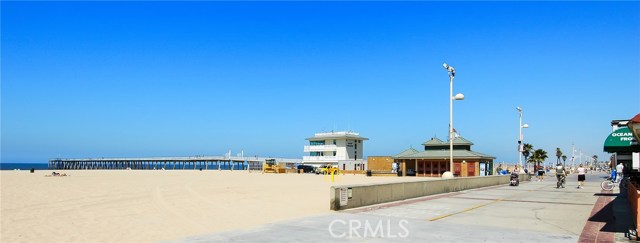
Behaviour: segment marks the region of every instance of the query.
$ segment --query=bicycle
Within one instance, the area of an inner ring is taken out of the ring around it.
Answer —
[[[562,175],[559,175],[559,178],[557,178],[557,187],[555,188],[560,188],[561,186],[563,189],[566,182],[566,176]]]
[[[619,181],[619,182],[612,179],[613,178],[609,178],[607,179],[601,183],[601,186],[602,190],[608,191],[612,191],[616,186],[618,186],[622,189],[626,188],[627,184],[627,178],[624,178]]]

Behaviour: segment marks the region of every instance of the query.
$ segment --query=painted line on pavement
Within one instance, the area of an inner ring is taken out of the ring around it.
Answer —
[[[433,218],[429,219],[429,221],[436,221],[445,218],[455,215],[470,211],[479,208],[495,203],[504,200],[502,199],[494,199],[494,200],[488,203],[461,210],[461,211],[453,213],[443,215]]]
[[[446,214],[436,217],[427,220],[432,222],[435,221],[452,216],[463,213],[467,212],[480,208],[484,207],[488,205],[496,203],[502,201],[510,199],[508,198],[513,198],[519,196],[523,194],[532,192],[534,190],[529,190],[522,192],[505,198],[491,199],[488,200],[492,200],[491,202],[467,208],[457,212]],[[453,197],[451,198],[455,198],[457,197]]]
[[[513,202],[532,203],[553,204],[571,205],[586,206],[591,206],[594,204],[586,203],[575,203],[561,202],[541,201],[520,200],[505,199],[501,201],[509,202]],[[496,200],[494,199],[483,198],[465,197],[451,197],[454,198],[466,199],[479,200]]]

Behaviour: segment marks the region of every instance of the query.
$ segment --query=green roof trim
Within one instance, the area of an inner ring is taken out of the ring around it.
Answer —
[[[411,148],[410,148],[406,150],[405,150],[399,154],[391,157],[400,157],[409,156],[413,154],[419,153],[419,151],[415,149]]]
[[[431,146],[436,146],[449,145],[449,143],[448,141],[444,141],[434,137],[422,144],[422,145],[430,147]],[[453,145],[470,145],[468,146],[474,145],[472,142],[462,137],[457,137],[453,139]]]
[[[436,146],[448,144],[441,140],[437,138],[433,137],[428,141],[424,142],[422,145],[426,146],[433,145],[431,146]]]
[[[456,145],[475,145],[472,142],[462,137],[457,137],[453,139],[453,144]]]

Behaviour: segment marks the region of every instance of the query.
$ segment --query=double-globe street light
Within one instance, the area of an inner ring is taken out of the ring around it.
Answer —
[[[518,106],[516,109],[518,110],[519,114],[519,130],[518,149],[518,154],[519,152],[518,159],[518,166],[523,169],[522,164],[522,154],[524,151],[523,137],[522,132],[522,128],[527,128],[529,127],[528,124],[522,124],[522,113],[523,109],[522,108]]]
[[[453,100],[464,100],[464,94],[459,93],[453,96],[453,81],[455,77],[455,69],[451,66],[444,62],[443,67],[447,70],[450,80],[450,93],[449,97],[450,101],[450,115],[449,132],[450,154],[450,163],[449,167],[450,171],[443,173],[442,177],[449,178],[454,178],[453,171],[454,164],[453,161]]]

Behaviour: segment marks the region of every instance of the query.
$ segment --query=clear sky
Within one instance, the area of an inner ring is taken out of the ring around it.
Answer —
[[[601,150],[613,119],[628,119],[640,112],[640,2],[202,2],[1,2],[1,136],[2,162],[44,162],[53,157],[185,156],[194,155],[222,155],[228,151],[250,155],[301,158],[306,139],[317,132],[353,130],[368,138],[364,147],[365,156],[394,155],[411,146],[416,147],[434,136],[446,141],[449,118],[449,79],[442,65],[445,61],[457,69],[454,91],[467,97],[454,103],[454,126],[460,135],[475,143],[474,150],[498,157],[496,161],[517,162],[518,106],[524,107],[525,141],[545,150],[554,162],[556,146],[570,155],[572,143],[586,155],[609,156]]]

